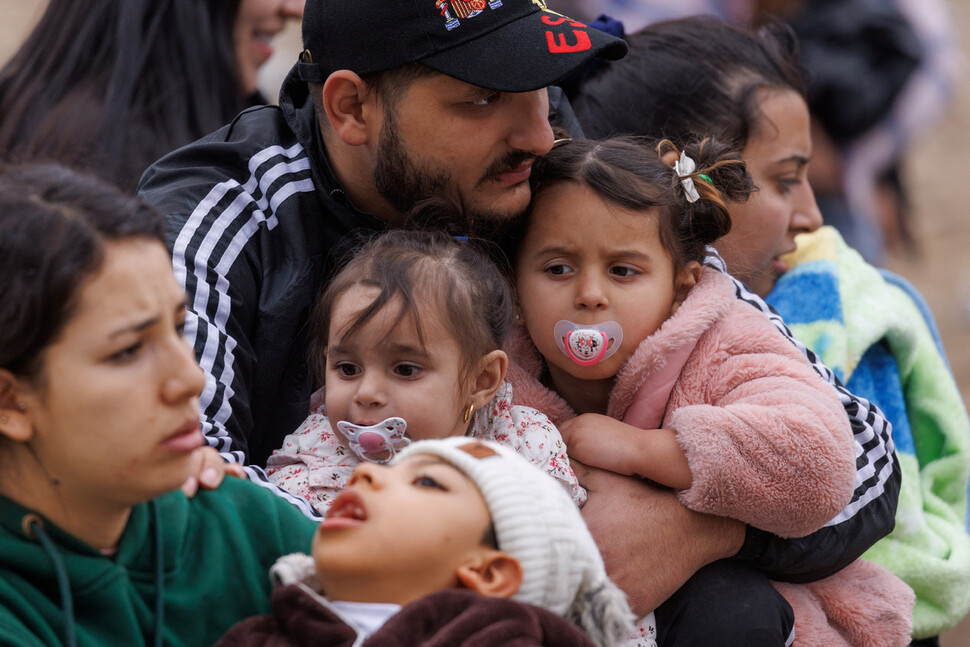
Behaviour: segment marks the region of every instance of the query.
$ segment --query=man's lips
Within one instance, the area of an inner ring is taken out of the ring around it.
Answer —
[[[362,499],[355,490],[349,488],[342,491],[333,502],[320,526],[321,529],[333,529],[353,527],[360,525],[367,520],[366,508]]]
[[[495,179],[502,183],[512,185],[521,183],[528,180],[531,174],[532,168],[535,160],[531,158],[522,162],[516,166],[499,172],[494,175]]]

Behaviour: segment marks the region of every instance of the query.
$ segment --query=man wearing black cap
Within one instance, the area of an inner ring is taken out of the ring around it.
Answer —
[[[246,110],[223,129],[158,161],[143,177],[138,193],[170,219],[174,266],[189,296],[187,335],[208,378],[201,400],[206,439],[229,459],[249,464],[254,480],[266,480],[258,467],[306,417],[312,386],[307,366],[306,324],[309,311],[340,254],[364,235],[399,224],[403,213],[419,199],[442,193],[458,203],[471,221],[485,224],[509,219],[528,207],[531,163],[553,146],[547,86],[596,57],[618,58],[627,52],[626,42],[549,10],[541,0],[308,0],[303,17],[304,51],[284,82],[279,105]]]

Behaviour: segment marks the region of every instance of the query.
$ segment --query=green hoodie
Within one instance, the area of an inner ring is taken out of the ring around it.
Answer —
[[[51,540],[45,549],[39,533],[24,534],[23,521],[33,513],[10,500],[0,496],[0,645],[21,647],[67,644],[66,635],[73,629],[79,647],[134,647],[153,644],[158,624],[157,593],[161,579],[164,604],[160,629],[165,646],[209,646],[233,624],[249,616],[268,613],[271,587],[268,570],[279,556],[293,552],[309,552],[316,524],[279,496],[246,480],[228,477],[216,491],[201,491],[189,501],[179,490],[135,507],[113,558],[109,558],[45,521],[43,534]],[[73,605],[73,624],[63,609]],[[59,583],[58,570],[70,583]],[[64,567],[55,566],[55,555]],[[162,544],[161,559],[156,545]]]

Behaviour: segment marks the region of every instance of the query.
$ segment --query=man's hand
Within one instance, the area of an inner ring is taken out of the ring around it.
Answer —
[[[582,485],[587,488],[589,496],[582,513],[603,555],[608,574],[619,587],[627,593],[631,607],[638,617],[642,617],[657,607],[703,566],[716,560],[733,556],[741,549],[745,535],[745,524],[736,520],[694,512],[681,505],[673,492],[656,488],[635,477],[627,477],[574,462],[573,467]]]
[[[191,476],[186,479],[181,488],[186,497],[191,498],[195,495],[201,485],[205,489],[214,489],[218,487],[226,474],[238,477],[246,477],[242,465],[225,461],[213,447],[203,446],[193,451],[193,460],[198,466]]]

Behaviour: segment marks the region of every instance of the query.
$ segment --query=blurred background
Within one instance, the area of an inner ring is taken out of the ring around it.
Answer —
[[[970,401],[970,74],[965,59],[970,37],[970,3],[966,0],[940,0],[951,42],[946,63],[948,95],[942,98],[937,111],[927,111],[933,116],[921,126],[915,140],[908,144],[898,166],[898,181],[906,190],[907,214],[902,218],[890,207],[875,226],[882,241],[873,252],[880,264],[904,276],[922,292],[935,316],[948,357],[965,402]],[[42,13],[47,0],[0,0],[0,65],[14,53]],[[280,83],[301,49],[299,23],[293,21],[274,41],[275,52],[259,72],[258,87],[269,100],[275,100]],[[651,18],[635,0],[550,0],[550,6],[580,19],[592,20],[602,11],[610,11],[636,28],[636,21]],[[942,647],[970,647],[970,617],[941,637]],[[685,15],[691,6],[707,6],[699,0],[655,0],[654,5],[667,8],[671,15]],[[725,12],[742,11],[743,1],[717,3]],[[927,7],[918,0],[898,3],[912,5],[917,14]],[[760,4],[782,5],[784,0]]]

